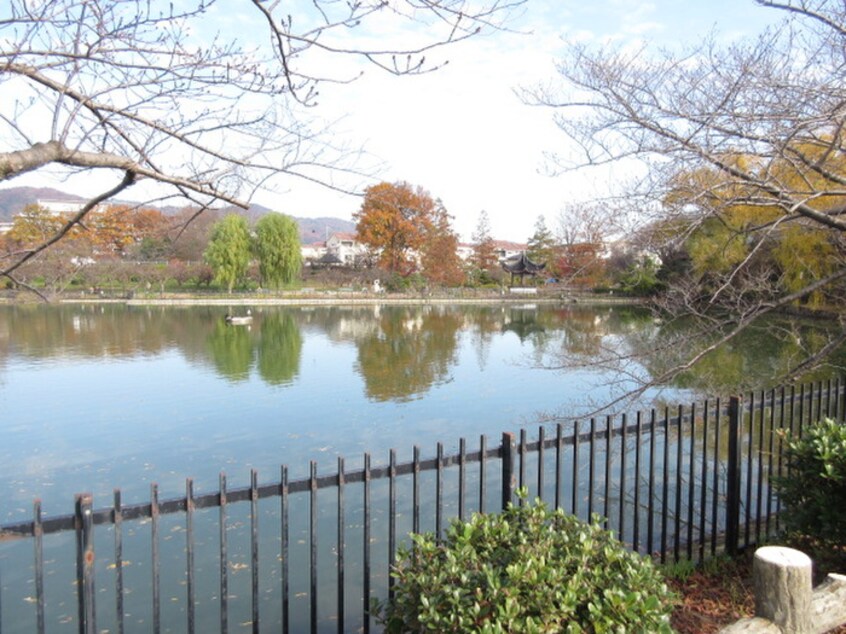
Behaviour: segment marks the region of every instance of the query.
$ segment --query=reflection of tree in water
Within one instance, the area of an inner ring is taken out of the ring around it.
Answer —
[[[538,321],[538,313],[537,308],[512,308],[508,313],[508,317],[502,327],[502,332],[514,332],[523,344],[528,338],[535,342],[544,341],[542,335],[546,332],[546,328]]]
[[[298,375],[303,341],[299,327],[289,312],[268,314],[261,320],[260,337],[258,348],[258,371],[262,379],[272,385],[280,385],[289,383]]]
[[[217,322],[208,338],[208,348],[211,359],[218,373],[232,381],[242,381],[248,379],[254,356],[253,351],[253,342],[250,328],[230,325],[221,319]]]
[[[480,371],[486,368],[491,345],[495,335],[501,333],[505,312],[503,307],[479,306],[468,306],[464,308],[467,321],[472,325],[472,339]]]
[[[431,308],[426,310],[392,307],[381,310],[378,333],[357,340],[358,350],[357,369],[364,379],[367,397],[379,401],[395,400],[406,401],[425,392],[435,383],[444,380],[455,361],[458,330],[462,327],[463,318],[459,312]]]
[[[204,345],[206,328],[203,323],[210,324],[212,318],[207,309],[178,309],[155,307],[129,307],[118,305],[91,305],[39,306],[16,305],[4,307],[0,316],[10,334],[10,350],[19,355],[35,358],[65,357],[94,358],[133,356],[140,353],[154,354],[173,347],[185,348],[187,336],[201,332]]]
[[[789,374],[799,363],[823,350],[837,333],[837,328],[818,320],[808,321],[772,316],[749,328],[744,334],[706,354],[691,368],[673,378],[673,386],[713,394],[735,393],[752,389],[767,389],[782,383],[777,378]],[[690,358],[722,334],[687,320],[676,320],[663,325],[648,338],[639,337],[633,340],[636,346],[635,350],[643,356],[647,368],[653,376],[659,376]],[[842,369],[846,363],[846,348],[842,347],[830,356],[826,366],[800,373],[801,381],[812,381],[830,378],[833,368]],[[658,354],[653,352],[658,342],[675,344]]]

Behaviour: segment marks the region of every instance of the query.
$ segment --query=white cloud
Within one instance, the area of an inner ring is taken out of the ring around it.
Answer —
[[[554,59],[563,53],[566,42],[616,42],[626,46],[639,45],[648,39],[657,44],[672,45],[697,40],[718,21],[727,30],[753,32],[772,18],[766,11],[735,0],[719,0],[698,3],[661,0],[642,2],[635,0],[529,0],[526,11],[512,27],[516,32],[502,31],[427,54],[432,62],[450,61],[436,74],[396,78],[368,66],[362,79],[349,85],[322,85],[320,107],[311,113],[330,121],[342,119],[336,129],[337,137],[354,145],[362,142],[374,159],[385,163],[380,178],[388,181],[405,180],[428,189],[433,196],[440,197],[455,218],[455,225],[464,238],[469,238],[483,209],[489,213],[494,234],[503,239],[524,240],[531,234],[537,215],[544,214],[550,227],[566,202],[604,194],[607,182],[614,179],[605,172],[570,174],[554,179],[541,174],[544,151],[561,150],[564,140],[552,121],[552,112],[523,105],[512,91],[517,87],[555,80]],[[256,201],[293,215],[350,217],[360,206],[359,198],[344,196],[294,178],[279,184],[280,192],[261,195]],[[381,46],[413,43],[419,31],[380,17],[366,33],[353,28],[344,37],[361,42],[362,36]],[[335,76],[353,76],[355,66],[336,63],[326,71]],[[241,14],[231,14],[238,24],[259,25],[257,21]],[[363,185],[358,179],[350,179],[344,185]],[[311,61],[322,65],[322,57],[314,56]]]

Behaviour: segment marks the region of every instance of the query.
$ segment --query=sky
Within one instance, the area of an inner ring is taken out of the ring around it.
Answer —
[[[349,85],[323,85],[319,104],[309,112],[319,121],[334,122],[334,134],[338,142],[364,147],[363,166],[379,166],[372,181],[357,181],[358,188],[381,181],[406,182],[423,188],[442,202],[453,218],[453,226],[463,241],[470,241],[483,209],[488,215],[493,238],[523,243],[532,235],[538,217],[543,215],[548,227],[554,231],[564,206],[608,195],[610,184],[619,180],[615,169],[549,176],[544,153],[566,151],[564,135],[554,126],[552,110],[524,104],[514,91],[556,81],[555,60],[564,54],[567,42],[674,47],[697,41],[715,29],[719,38],[729,41],[756,33],[781,17],[781,13],[759,7],[751,0],[528,0],[506,30],[486,34],[431,53],[429,61],[449,63],[435,73],[398,78],[370,66],[361,78]],[[361,206],[361,197],[341,194],[297,178],[278,184],[274,192],[259,192],[252,201],[296,217],[329,216],[350,219]],[[2,184],[55,186],[66,191],[65,183],[49,183],[41,173]],[[353,28],[350,37],[378,37],[380,42],[404,37],[405,33],[358,32]],[[236,23],[233,16],[221,14],[217,24]],[[223,3],[216,5],[221,12],[234,5]]]
[[[470,241],[483,209],[487,212],[494,238],[524,243],[533,233],[538,216],[543,215],[547,226],[554,231],[565,205],[607,195],[609,182],[616,179],[615,172],[581,172],[550,176],[544,153],[560,151],[566,139],[554,124],[552,110],[524,104],[514,90],[556,80],[555,59],[563,54],[567,41],[659,46],[675,46],[695,41],[715,30],[726,41],[753,34],[781,17],[779,12],[758,7],[752,0],[577,0],[529,0],[522,14],[510,24],[510,31],[475,38],[438,54],[450,63],[432,75],[396,78],[371,70],[355,83],[325,92],[320,108],[328,119],[342,117],[336,132],[354,142],[358,141],[385,166],[378,179],[390,182],[404,181],[424,188],[435,198],[439,198],[453,217],[453,225],[464,241]],[[348,219],[360,206],[360,199],[297,183],[284,193],[257,197],[258,202],[295,216],[336,216]]]

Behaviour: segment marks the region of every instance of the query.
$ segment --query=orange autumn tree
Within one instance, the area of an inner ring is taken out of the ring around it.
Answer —
[[[366,189],[362,206],[354,215],[358,240],[378,253],[378,266],[392,274],[407,276],[416,271],[418,267],[416,256],[423,248],[434,221],[436,205],[429,193],[421,187],[414,187],[406,182],[389,183],[383,182]]]
[[[458,237],[451,226],[449,213],[438,200],[431,224],[421,256],[422,273],[429,282],[443,286],[459,286],[464,280],[464,273],[461,261],[457,253]]]

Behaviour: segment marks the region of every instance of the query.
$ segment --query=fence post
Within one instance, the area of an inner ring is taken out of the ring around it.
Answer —
[[[516,442],[514,434],[510,432],[503,432],[502,438],[502,510],[506,510],[508,506],[513,500],[516,488],[515,455],[516,457]]]
[[[93,542],[93,502],[92,495],[88,493],[76,495],[75,512],[75,521],[77,548],[77,593],[79,605],[79,634],[96,634],[97,630],[96,625],[94,569],[95,556]]]
[[[738,554],[739,546],[740,521],[741,463],[740,439],[741,425],[741,397],[733,396],[729,399],[728,418],[728,454],[726,496],[726,549],[729,555],[733,557]]]

